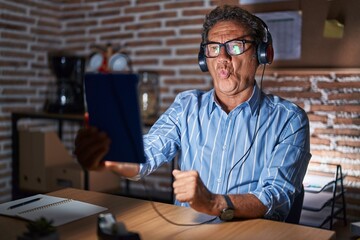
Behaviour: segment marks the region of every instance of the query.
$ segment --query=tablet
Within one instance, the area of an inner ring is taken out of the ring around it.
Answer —
[[[122,162],[143,163],[145,162],[142,131],[142,125],[140,115],[138,96],[138,75],[134,74],[112,74],[86,73],[84,79],[85,95],[87,110],[89,117],[89,125],[97,128],[101,131],[106,132],[111,141],[110,148],[103,160]]]

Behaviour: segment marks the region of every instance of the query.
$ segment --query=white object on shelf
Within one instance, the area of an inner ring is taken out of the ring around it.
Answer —
[[[351,224],[351,233],[355,235],[356,236],[360,236],[360,222],[354,222],[352,223]]]
[[[305,176],[303,183],[305,191],[314,192],[319,192],[321,191],[327,186],[334,181],[334,177],[321,176],[315,175],[310,175],[310,174]]]

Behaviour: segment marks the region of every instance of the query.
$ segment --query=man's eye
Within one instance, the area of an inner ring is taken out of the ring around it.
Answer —
[[[233,45],[232,48],[232,52],[235,54],[239,54],[243,51],[241,51],[241,47],[238,45]]]
[[[210,50],[213,52],[218,52],[218,46],[211,46]]]

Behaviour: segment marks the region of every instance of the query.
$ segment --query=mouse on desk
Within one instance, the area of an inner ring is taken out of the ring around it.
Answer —
[[[125,224],[121,222],[117,222],[114,217],[113,214],[109,213],[104,213],[106,214],[99,214],[98,219],[98,225],[97,232],[99,240],[139,240],[141,239],[139,234],[134,232],[131,232],[127,231]]]

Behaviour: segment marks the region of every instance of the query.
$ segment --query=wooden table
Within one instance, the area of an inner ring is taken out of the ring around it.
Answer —
[[[206,224],[198,226],[178,226],[170,224],[160,217],[154,210],[148,201],[76,189],[69,188],[49,193],[48,195],[74,199],[91,203],[102,206],[107,207],[109,212],[115,215],[118,221],[122,221],[129,231],[140,233],[141,239],[219,239],[223,240],[228,239],[277,239],[307,240],[314,239],[318,240],[327,239],[335,239],[335,233],[332,231],[279,222],[261,219],[247,220],[232,222]],[[60,235],[60,239],[97,239],[97,214],[89,217],[57,227]],[[168,218],[177,223],[194,223],[205,220],[210,216],[198,213],[189,208],[175,206],[171,204],[155,203],[159,211]],[[0,225],[1,239],[16,239],[16,237],[26,230],[26,221],[14,218],[0,216]]]

